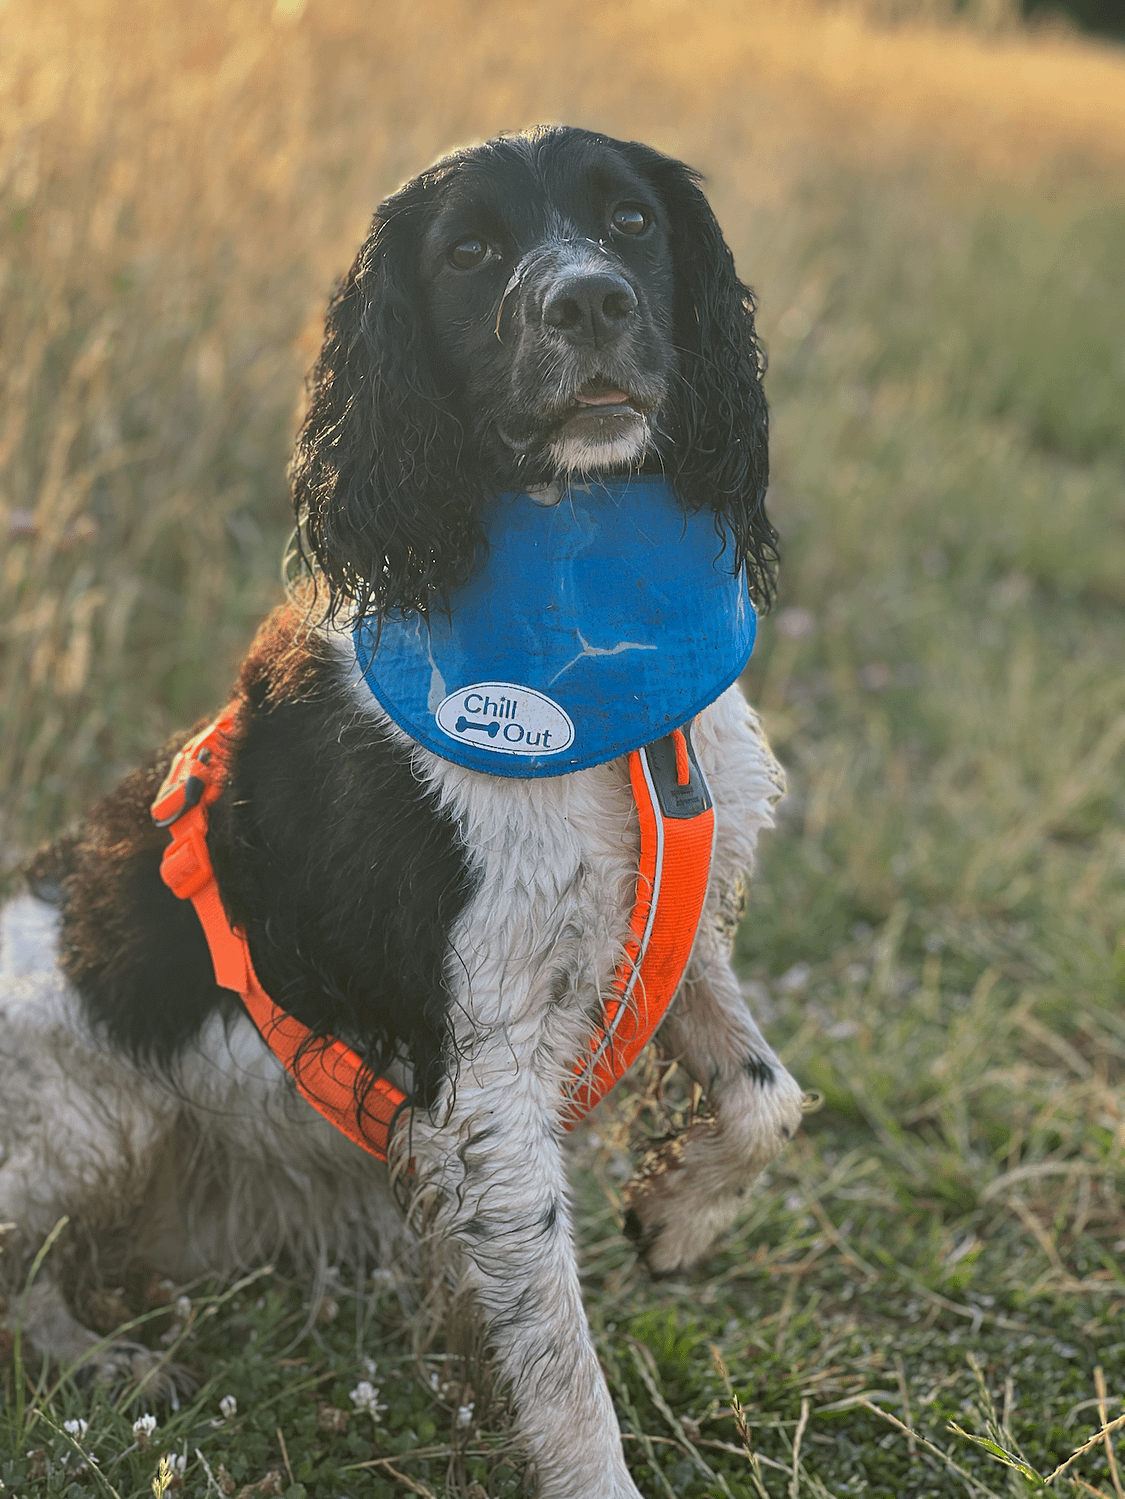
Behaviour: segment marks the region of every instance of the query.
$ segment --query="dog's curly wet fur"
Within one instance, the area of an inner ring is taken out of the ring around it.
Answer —
[[[313,1266],[349,1258],[401,1262],[421,1221],[459,1263],[514,1405],[543,1499],[637,1496],[582,1310],[569,1217],[561,1119],[562,1087],[612,981],[631,913],[640,836],[624,760],[554,778],[515,780],[471,772],[423,751],[390,722],[357,677],[347,625],[392,609],[438,610],[479,559],[481,507],[496,493],[601,473],[665,472],[688,510],[712,509],[762,601],[769,598],[775,536],[764,511],[768,430],[751,301],[692,170],[643,146],[564,127],[499,138],[441,161],[386,200],[333,302],[292,471],[303,549],[316,577],[316,608],[282,607],[263,626],[239,675],[229,784],[212,810],[208,844],[229,916],[245,926],[256,970],[270,995],[320,1035],[340,1036],[410,1095],[384,1168],[304,1104],[231,993],[217,987],[196,914],[162,885],[157,870],[166,839],[147,811],[179,741],[128,778],[77,830],[31,862],[28,891],[4,908],[0,936],[0,1220],[16,1225],[4,1258],[13,1285],[61,1215],[108,1274],[129,1257],[181,1279],[233,1270],[282,1252]],[[627,1230],[656,1274],[691,1266],[738,1213],[747,1188],[797,1127],[802,1096],[750,1018],[728,960],[732,903],[783,784],[752,711],[731,688],[698,718],[694,745],[714,795],[717,831],[711,883],[690,966],[657,1040],[705,1090],[710,1112],[648,1165],[629,1194]],[[88,1360],[104,1378],[145,1372],[147,1352],[122,1342],[97,1352],[50,1262],[28,1301],[11,1300],[38,1349],[65,1365]]]

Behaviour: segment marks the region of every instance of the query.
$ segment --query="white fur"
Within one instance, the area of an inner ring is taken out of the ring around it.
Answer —
[[[78,1001],[53,959],[54,913],[28,895],[5,908],[0,933],[0,1219],[18,1226],[6,1257],[16,1271],[64,1213],[91,1239],[124,1234],[142,1257],[177,1278],[230,1271],[288,1249],[315,1266],[344,1258],[394,1263],[415,1231],[437,1237],[461,1265],[514,1395],[526,1446],[536,1465],[542,1499],[637,1499],[582,1308],[570,1222],[560,1109],[563,1089],[619,962],[634,896],[640,837],[624,760],[557,778],[513,782],[456,767],[414,746],[415,768],[460,828],[478,884],[452,935],[449,970],[455,1017],[456,1065],[435,1106],[398,1128],[390,1167],[404,1186],[407,1155],[416,1162],[406,1227],[394,1206],[387,1171],[303,1105],[248,1021],[209,1025],[183,1060],[175,1084],[144,1074],[88,1032]],[[732,893],[781,792],[780,774],[749,708],[734,687],[700,717],[693,738],[715,800],[717,835],[711,885],[688,976],[659,1037],[705,1087],[718,1116],[714,1128],[689,1143],[694,1170],[669,1175],[650,1259],[660,1267],[690,1263],[731,1219],[746,1188],[800,1122],[800,1092],[753,1025],[730,970],[727,939]],[[8,1321],[22,1314],[31,1340],[65,1363],[86,1357],[95,1339],[69,1313],[55,1283],[43,1276],[26,1306],[13,1296]],[[144,1374],[149,1354],[118,1344],[99,1356],[103,1375]],[[773,1083],[754,1083],[740,1063],[749,1052],[773,1069]],[[369,693],[356,691],[356,713],[383,719]]]
[[[563,474],[582,474],[598,468],[638,468],[649,447],[650,432],[648,421],[640,412],[624,410],[617,414],[603,418],[608,423],[611,419],[615,425],[611,431],[600,436],[563,434],[550,445],[549,454],[556,469]]]

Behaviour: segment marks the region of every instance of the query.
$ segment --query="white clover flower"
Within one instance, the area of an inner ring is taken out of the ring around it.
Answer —
[[[467,1404],[459,1406],[456,1415],[456,1425],[458,1429],[463,1429],[468,1427],[472,1421],[474,1410],[474,1402],[468,1402]]]
[[[157,1429],[157,1420],[152,1414],[145,1414],[138,1418],[132,1425],[132,1432],[138,1444],[142,1449],[146,1447]]]
[[[350,1392],[354,1410],[358,1413],[367,1412],[375,1421],[387,1409],[386,1405],[379,1403],[379,1389],[366,1380],[361,1380]]]
[[[362,1362],[363,1369],[368,1379],[373,1380],[377,1372],[377,1365],[375,1360],[369,1357],[365,1357]]]
[[[63,1422],[63,1430],[80,1442],[85,1438],[89,1428],[86,1420],[79,1418],[73,1418]]]
[[[219,1405],[219,1409],[224,1420],[231,1420],[237,1413],[238,1407],[237,1398],[233,1395],[229,1394],[221,1398]]]
[[[175,1299],[173,1306],[174,1315],[182,1322],[186,1322],[190,1316],[192,1308],[191,1300],[187,1295],[182,1295]]]

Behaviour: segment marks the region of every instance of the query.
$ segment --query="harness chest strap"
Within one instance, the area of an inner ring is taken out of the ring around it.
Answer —
[[[640,822],[641,851],[630,933],[602,1017],[564,1090],[563,1121],[568,1130],[578,1123],[624,1075],[659,1025],[679,984],[691,952],[706,896],[714,835],[714,814],[710,794],[690,742],[690,729],[679,730],[629,755],[630,780]],[[358,1053],[338,1039],[321,1038],[270,999],[256,976],[243,926],[231,924],[223,907],[206,840],[210,807],[222,792],[226,776],[228,744],[235,727],[237,704],[232,704],[179,751],[151,809],[155,823],[170,830],[171,841],[163,855],[160,877],[176,896],[192,902],[208,942],[217,985],[236,992],[268,1047],[291,1075],[304,1100],[357,1145],[385,1162],[392,1126],[407,1096],[385,1077],[375,1078]]]

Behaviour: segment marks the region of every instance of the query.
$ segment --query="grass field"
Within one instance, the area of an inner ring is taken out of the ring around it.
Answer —
[[[779,608],[764,624],[746,684],[790,773],[791,794],[764,854],[738,947],[749,997],[792,1071],[826,1101],[758,1191],[749,1219],[690,1282],[646,1283],[616,1227],[626,1148],[684,1106],[676,1077],[632,1083],[577,1144],[574,1177],[586,1298],[639,1486],[651,1496],[1030,1495],[1044,1490],[1124,1497],[1113,1441],[1125,1409],[1125,195],[1125,54],[1056,34],[1024,35],[1001,4],[970,7],[956,25],[935,3],[821,11],[790,0],[595,6],[278,0],[268,4],[0,0],[0,652],[0,774],[4,863],[55,830],[166,733],[219,702],[254,623],[275,599],[289,522],[283,470],[324,302],[381,195],[449,145],[546,117],[639,137],[701,166],[743,274],[759,291],[774,420],[772,507],[785,541]],[[1,1494],[147,1495],[167,1453],[175,1492],[316,1499],[525,1493],[499,1393],[475,1388],[438,1346],[417,1357],[394,1295],[342,1272],[314,1294],[278,1269],[238,1288],[166,1288],[142,1275],[96,1308],[107,1330],[131,1316],[199,1376],[199,1395],[148,1430],[129,1391],[90,1392],[10,1354],[2,1375]]]

